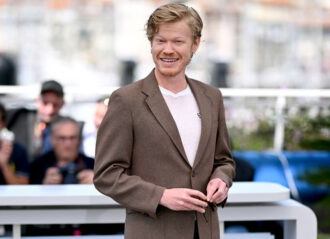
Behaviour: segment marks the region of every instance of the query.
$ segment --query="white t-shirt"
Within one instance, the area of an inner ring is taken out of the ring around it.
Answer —
[[[159,87],[161,92],[176,124],[181,138],[186,155],[191,166],[193,166],[197,151],[200,139],[201,131],[201,120],[198,106],[195,98],[189,86],[184,90],[177,93],[174,93],[160,86]]]

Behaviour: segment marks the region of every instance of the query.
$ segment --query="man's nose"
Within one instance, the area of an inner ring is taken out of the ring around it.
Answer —
[[[164,53],[169,54],[173,53],[173,46],[171,42],[167,42],[164,47]]]
[[[47,104],[46,108],[46,112],[49,114],[50,114],[54,113],[55,107],[53,104]]]

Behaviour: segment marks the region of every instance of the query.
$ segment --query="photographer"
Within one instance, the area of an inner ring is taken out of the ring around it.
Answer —
[[[14,134],[5,127],[6,113],[4,106],[0,102],[0,185],[13,184],[28,184],[29,163],[28,162],[27,154],[24,148],[20,145],[14,142]]]
[[[69,117],[58,116],[53,119],[50,126],[51,140],[53,147],[53,151],[47,153],[39,157],[31,164],[30,177],[30,183],[33,184],[92,184],[94,160],[80,153],[79,152],[79,146],[80,140],[79,127],[76,121]]]

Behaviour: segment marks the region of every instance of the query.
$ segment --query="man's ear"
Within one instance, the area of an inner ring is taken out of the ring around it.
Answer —
[[[195,39],[193,44],[192,47],[192,53],[195,53],[197,50],[199,46],[200,42],[200,37],[199,37]]]
[[[61,105],[60,109],[61,108],[63,107],[65,103],[64,99],[62,99]]]
[[[150,42],[150,51],[152,54],[152,39]]]

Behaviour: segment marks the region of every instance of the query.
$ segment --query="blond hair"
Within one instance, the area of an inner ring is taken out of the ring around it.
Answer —
[[[147,22],[146,27],[146,34],[150,42],[153,40],[154,35],[158,32],[160,24],[164,23],[180,21],[181,20],[185,20],[191,29],[194,41],[201,37],[201,32],[203,27],[203,23],[201,18],[196,10],[183,4],[171,3],[172,4],[167,4],[159,7],[152,13]]]

